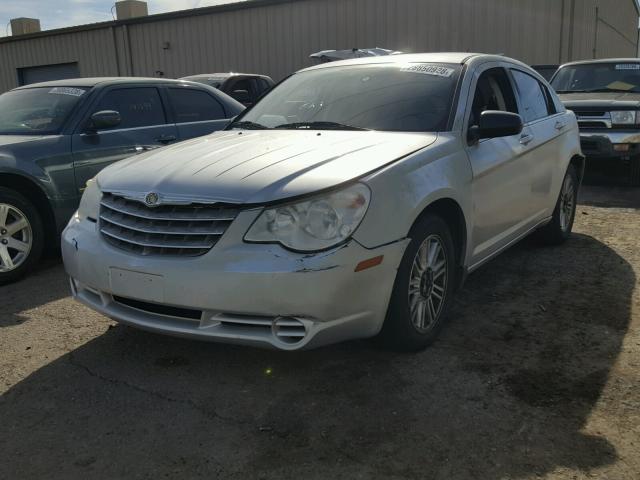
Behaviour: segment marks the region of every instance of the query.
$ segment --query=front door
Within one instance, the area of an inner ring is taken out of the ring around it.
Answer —
[[[484,139],[467,147],[467,151],[473,173],[472,189],[474,216],[474,224],[472,232],[472,268],[511,242],[529,228],[534,214],[530,193],[531,165],[535,155],[533,147],[534,135],[531,128],[525,126],[521,134],[514,136]],[[517,99],[508,72],[501,66],[489,66],[476,74],[476,81],[473,98],[470,102],[468,118],[465,131],[471,126],[476,125],[481,113],[487,110],[495,110],[519,113]]]
[[[151,86],[139,87],[113,87],[105,91],[88,111],[87,117],[80,125],[80,129],[73,134],[72,146],[76,183],[79,193],[83,190],[86,182],[97,174],[101,169],[114,162],[148,150],[157,148],[177,140],[178,136],[175,124],[168,124],[164,106],[158,88]],[[86,128],[93,113],[106,110],[114,110],[120,112],[121,122],[117,126],[102,130],[90,130]]]

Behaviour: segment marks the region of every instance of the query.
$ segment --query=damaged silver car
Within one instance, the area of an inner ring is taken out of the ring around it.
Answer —
[[[374,57],[318,65],[292,75],[223,131],[128,159],[106,168],[88,184],[79,209],[63,233],[62,250],[74,298],[123,324],[172,335],[293,350],[357,338],[376,337],[395,349],[416,350],[429,345],[443,326],[454,294],[467,274],[534,230],[546,243],[561,244],[571,233],[583,164],[575,115],[566,110],[543,78],[520,62],[500,56],[449,53]]]

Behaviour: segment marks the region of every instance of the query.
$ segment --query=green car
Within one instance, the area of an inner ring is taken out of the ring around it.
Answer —
[[[37,263],[45,249],[54,250],[58,249],[60,233],[76,209],[86,182],[107,165],[135,154],[176,142],[204,135],[224,128],[230,120],[243,110],[244,106],[225,94],[207,85],[186,81],[138,78],[83,78],[41,83],[18,88],[0,95],[0,285],[12,282],[23,276]]]

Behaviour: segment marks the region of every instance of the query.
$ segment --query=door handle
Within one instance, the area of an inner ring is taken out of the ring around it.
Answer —
[[[561,130],[566,127],[566,123],[561,121],[557,121],[555,124],[555,129],[560,130]]]
[[[521,144],[526,146],[527,145],[534,139],[533,135],[527,134],[523,134],[522,136],[521,134],[520,140],[519,140]]]
[[[167,144],[176,140],[177,139],[175,135],[161,135],[160,137],[156,138],[156,141],[163,144]]]

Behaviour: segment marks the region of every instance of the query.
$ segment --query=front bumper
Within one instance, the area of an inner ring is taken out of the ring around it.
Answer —
[[[580,133],[581,147],[584,155],[588,158],[626,158],[640,154],[640,131],[636,130],[618,130],[596,129],[581,129]],[[614,148],[614,145],[629,145],[629,150],[625,151],[619,151]]]
[[[113,247],[101,238],[96,222],[72,220],[62,235],[62,252],[66,270],[71,278],[73,296],[82,303],[117,321],[144,329],[172,335],[223,342],[262,346],[291,350],[314,347],[349,339],[370,337],[378,333],[383,323],[397,269],[407,244],[405,240],[370,250],[353,241],[329,251],[310,255],[293,253],[277,245],[244,243],[240,240],[257,214],[243,211],[236,219],[219,242],[205,255],[196,257],[140,256]],[[380,265],[355,273],[354,269],[361,261],[381,255],[385,257]]]

